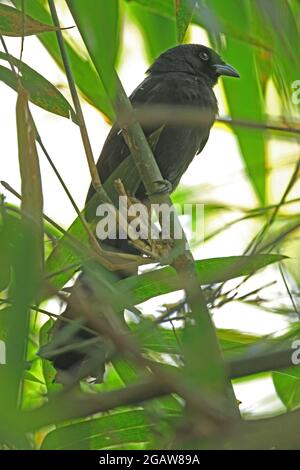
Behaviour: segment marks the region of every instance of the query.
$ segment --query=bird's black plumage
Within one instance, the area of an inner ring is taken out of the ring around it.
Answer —
[[[154,154],[164,179],[170,181],[173,191],[177,186],[181,177],[186,170],[196,154],[201,152],[207,141],[218,110],[217,102],[213,89],[220,74],[230,74],[234,76],[238,76],[234,69],[224,63],[217,53],[207,47],[200,45],[189,44],[175,47],[162,54],[147,71],[147,77],[135,90],[130,97],[133,106],[162,105],[194,107],[205,114],[203,125],[192,126],[170,125],[166,122],[160,122],[158,117],[156,128],[152,126],[144,126],[145,135],[149,136],[158,128],[164,126],[156,146]],[[117,122],[112,128],[103,147],[97,166],[103,183],[117,167],[130,153]],[[137,193],[138,198],[144,199],[145,190],[141,187]],[[90,187],[87,200],[93,195],[94,189]],[[226,67],[221,70],[217,67]]]
[[[178,186],[181,177],[186,170],[196,154],[202,151],[208,139],[210,131],[218,111],[217,101],[212,89],[220,75],[238,76],[237,72],[230,66],[224,63],[218,54],[211,49],[201,45],[180,45],[163,53],[148,70],[146,78],[135,90],[130,97],[133,106],[159,105],[185,107],[193,107],[206,115],[202,125],[186,126],[170,124],[157,119],[156,125],[142,127],[147,138],[157,129],[162,128],[154,153],[155,157],[164,179],[170,182],[173,190]],[[130,153],[119,126],[115,122],[107,138],[98,161],[97,166],[103,183],[119,165]],[[56,356],[53,361],[56,368],[60,370],[68,371],[80,368],[81,363],[88,358],[88,354],[74,350]],[[76,284],[74,292],[82,291],[84,296],[89,295],[89,287],[86,282],[85,276],[81,276]],[[115,248],[125,251],[134,251],[125,240],[116,240],[113,244]],[[75,340],[85,339],[91,336],[85,331],[78,331],[74,336]],[[146,193],[142,183],[136,194],[139,199],[146,200]],[[68,307],[63,315],[72,319],[72,310]],[[88,193],[87,202],[93,196],[94,190],[91,185]],[[102,370],[105,361],[96,361]],[[61,322],[59,328],[64,327]]]

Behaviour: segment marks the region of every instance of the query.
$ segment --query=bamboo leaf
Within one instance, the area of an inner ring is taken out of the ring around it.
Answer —
[[[158,12],[148,8],[144,8],[144,4],[134,2],[130,2],[129,12],[132,19],[138,26],[143,36],[146,51],[149,61],[153,62],[161,53],[170,48],[176,46],[177,42],[177,35],[174,2],[172,6],[173,12],[172,18],[162,15]]]
[[[144,319],[137,324],[130,324],[129,326],[131,330],[137,337],[144,350],[153,351],[162,354],[168,354],[177,355],[182,353],[181,349],[183,332],[183,328],[176,328],[176,335],[172,329],[160,327],[151,320]],[[245,334],[241,332],[229,329],[227,330],[217,329],[217,335],[224,355],[227,360],[231,358],[246,352],[246,349],[261,339],[261,337],[253,335]]]
[[[176,8],[177,37],[178,41],[180,44],[185,36],[188,27],[191,21],[195,7],[196,7],[197,0],[175,0]]]
[[[64,38],[73,73],[76,83],[86,100],[93,106],[99,110],[110,120],[114,120],[114,112],[103,86],[103,84],[92,63],[86,51],[78,52],[76,45],[65,34]],[[52,19],[45,5],[44,0],[26,0],[26,11],[38,20],[51,23]],[[45,47],[59,67],[64,70],[63,65],[56,38],[52,33],[46,33],[38,36],[38,38]],[[21,10],[22,0],[12,0],[12,3]],[[82,45],[79,46],[82,50]]]
[[[13,226],[11,222],[11,218],[7,213],[4,208],[4,206],[0,206],[0,261],[1,259],[0,268],[0,292],[4,291],[8,286],[10,282],[11,278],[11,265],[12,261],[11,256],[11,247],[10,243],[11,237],[11,231]]]
[[[28,15],[21,12],[15,8],[2,4],[0,6],[0,35],[19,37],[40,34],[40,33],[52,31],[56,31],[58,29],[56,27],[40,22],[32,18]]]
[[[92,60],[108,95],[113,102],[116,89],[115,64],[119,46],[119,12],[117,0],[111,0],[108,2],[105,0],[98,0],[95,4],[94,0],[67,0],[67,3]]]
[[[286,371],[274,372],[272,373],[272,377],[275,388],[278,395],[281,400],[286,407],[288,411],[290,411],[300,406],[300,367],[295,367],[284,370]]]
[[[21,387],[26,368],[26,355],[29,339],[29,317],[30,311],[28,306],[33,303],[38,294],[39,283],[40,279],[40,271],[39,264],[40,260],[36,245],[36,241],[32,235],[32,229],[25,220],[20,220],[18,226],[18,231],[12,230],[10,242],[14,248],[11,252],[11,265],[12,279],[9,287],[8,296],[11,301],[11,307],[1,310],[1,334],[4,333],[5,349],[5,366],[0,366],[0,382],[1,420],[6,422],[7,434],[16,435],[15,425],[12,421],[12,418],[20,407],[22,398],[21,391]]]
[[[274,254],[262,254],[251,256],[235,256],[220,258],[203,259],[195,262],[196,266],[199,283],[203,285],[224,282],[231,279],[242,276],[247,276],[268,265],[282,260],[282,256]],[[143,302],[153,297],[182,289],[180,281],[172,267],[166,267],[164,268],[128,278],[118,282],[118,292],[127,291],[132,293],[135,304]]]
[[[207,30],[211,34],[212,34],[219,44],[221,43],[221,34],[231,37],[250,45],[270,51],[272,45],[264,38],[262,38],[261,31],[258,31],[254,28],[245,28],[245,22],[241,23],[236,17],[236,11],[228,8],[226,12],[219,10],[218,5],[211,2],[209,4],[204,0],[198,0],[195,7],[192,22]]]
[[[277,88],[278,94],[289,113],[297,112],[296,107],[293,108],[291,97],[291,84],[298,79],[298,75],[296,71],[300,68],[300,60],[295,45],[299,39],[299,23],[297,20],[297,15],[293,13],[292,6],[297,4],[294,2],[287,2],[283,3],[277,0],[270,2],[267,0],[254,0],[253,5],[253,9],[254,23],[264,41],[272,45],[272,73]]]
[[[150,435],[153,425],[148,419],[144,410],[133,410],[115,413],[99,418],[77,423],[59,428],[49,433],[44,440],[42,447],[43,450],[50,449],[69,449],[88,449],[93,450],[108,449],[115,446],[123,446],[135,443],[145,443],[150,440]]]
[[[42,369],[45,382],[47,388],[48,394],[50,394],[61,389],[61,385],[55,382],[56,370],[51,362],[45,359],[40,355],[42,363]],[[51,318],[40,328],[39,335],[39,339],[40,351],[42,347],[48,344],[50,340],[53,327],[55,323]]]
[[[29,217],[32,230],[32,234],[35,241],[38,254],[40,270],[42,269],[44,257],[43,254],[43,198],[40,169],[35,137],[35,128],[28,104],[28,92],[20,85],[19,89],[16,109],[18,144],[20,173],[22,185],[22,199],[21,208],[28,224]]]
[[[265,122],[263,92],[257,72],[255,51],[251,45],[243,43],[234,37],[227,37],[226,42],[220,41],[221,45],[220,52],[225,61],[237,67],[241,77],[238,81],[223,80],[227,100],[230,113],[233,118],[238,118],[262,123]],[[236,134],[249,178],[260,202],[265,205],[266,197],[266,155],[265,136],[260,130],[238,129],[234,129]],[[236,2],[233,0],[229,0],[225,3],[219,0],[211,0],[210,5],[211,10],[219,17],[226,21],[239,25],[243,25],[243,28],[246,33],[251,33],[251,16],[247,7],[248,2]],[[216,33],[214,30],[210,35],[211,39],[216,43]]]
[[[126,2],[130,5],[130,9],[133,6],[137,5],[137,4],[143,7],[144,9],[156,14],[160,16],[163,16],[169,19],[174,19],[175,17],[175,5],[174,0],[126,0]]]
[[[55,114],[71,119],[76,123],[76,116],[74,111],[68,102],[57,88],[41,75],[23,62],[11,56],[10,59],[19,70],[21,72],[20,81],[23,87],[28,92],[30,101],[40,107]],[[18,80],[15,74],[6,67],[0,66],[0,79],[9,86],[16,91],[18,91]],[[7,61],[9,60],[7,54],[0,52],[0,58]]]
[[[224,80],[224,86],[231,116],[233,119],[238,118],[261,123],[265,122],[264,113],[263,95],[256,71],[256,62],[254,52],[252,48],[233,39],[228,38],[226,45],[222,51],[225,60],[236,65],[242,78],[233,84],[228,80]],[[260,202],[266,204],[266,152],[265,135],[260,131],[245,129],[234,129],[236,134],[249,178]]]

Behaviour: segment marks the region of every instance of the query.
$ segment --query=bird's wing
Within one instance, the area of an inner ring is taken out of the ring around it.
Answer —
[[[179,119],[178,124],[171,124],[166,122],[158,140],[154,153],[157,162],[160,168],[163,177],[171,183],[174,190],[178,184],[181,177],[188,167],[195,155],[203,150],[209,136],[210,129],[215,119],[217,112],[217,104],[215,96],[212,90],[205,82],[192,75],[185,73],[169,73],[150,81],[146,84],[150,87],[148,94],[149,98],[147,104],[159,104],[175,106],[183,106],[182,113],[185,112],[184,106],[189,107],[194,107],[198,110],[204,113],[205,118],[202,123],[188,124],[184,124]],[[136,91],[135,99],[139,102],[143,102],[143,96],[139,88]],[[138,197],[142,197],[142,191],[138,191]],[[158,121],[158,125],[163,124]],[[142,86],[144,90],[147,88]]]
[[[155,125],[144,125],[143,129],[147,138],[164,124],[164,128],[160,136],[156,148],[155,155],[158,162],[161,167],[167,166],[168,155],[174,156],[172,164],[176,166],[174,159],[180,150],[181,154],[186,144],[188,145],[188,165],[196,152],[202,150],[208,138],[210,128],[214,120],[216,103],[212,90],[202,89],[196,81],[194,76],[180,72],[149,76],[134,90],[130,98],[133,106],[144,105],[186,105],[208,110],[210,116],[209,123],[202,126],[198,125],[193,129],[179,125],[174,127],[158,120]],[[112,128],[106,140],[97,164],[98,172],[103,183],[130,153],[117,122]],[[178,168],[178,174],[175,179],[179,179],[186,166],[179,163]],[[87,202],[94,193],[94,189],[90,187],[87,198]],[[161,168],[164,173],[168,172]]]

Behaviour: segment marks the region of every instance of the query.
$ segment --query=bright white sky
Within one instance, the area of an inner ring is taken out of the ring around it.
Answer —
[[[199,195],[211,200],[250,208],[255,206],[256,201],[253,191],[244,175],[244,168],[234,135],[225,127],[215,126],[211,133],[209,141],[201,155],[196,158],[182,179],[182,186],[197,186]],[[78,128],[72,122],[46,112],[32,105],[31,108],[41,136],[51,156],[78,205],[82,209],[90,179]],[[0,158],[0,179],[7,182],[19,192],[20,186],[15,119],[16,93],[0,82],[1,109],[0,114],[1,142],[2,154]],[[218,327],[239,329],[249,332],[267,334],[284,329],[286,323],[281,316],[265,314],[256,308],[233,302],[220,309],[213,317]],[[44,194],[44,212],[66,228],[71,223],[75,216],[73,209],[60,185],[44,157],[40,151],[40,157]],[[242,402],[241,409],[246,413],[266,413],[275,408],[280,409],[280,404],[274,393],[273,385],[269,378],[262,378],[258,381],[246,382],[236,385],[237,397]],[[227,231],[221,236],[197,249],[197,258],[204,258],[240,254],[257,227],[253,221],[241,224]],[[126,59],[121,66],[120,75],[127,92],[131,92],[143,78],[147,65],[138,33],[134,27],[125,27],[124,42]],[[36,38],[28,37],[25,41],[23,60],[56,85],[68,96],[65,78]],[[99,155],[109,129],[99,113],[86,103],[82,104],[95,157]],[[275,278],[279,283],[268,292],[276,298],[287,296],[276,269],[268,268],[260,278],[260,284],[267,283]],[[171,299],[172,303],[177,296],[173,294],[165,298],[146,303],[143,308],[145,312],[151,312],[158,305]],[[6,42],[10,52],[19,57],[20,40],[7,38]],[[207,43],[205,34],[198,28],[193,27],[193,42]],[[226,114],[226,108],[220,84],[216,88],[221,114]],[[240,292],[247,292],[257,286],[257,278],[248,283]],[[289,173],[277,181],[280,191]],[[10,194],[4,191],[8,201],[17,202]],[[278,153],[278,145],[271,144],[273,150]],[[52,301],[47,308],[56,308]],[[277,191],[276,201],[281,193]]]

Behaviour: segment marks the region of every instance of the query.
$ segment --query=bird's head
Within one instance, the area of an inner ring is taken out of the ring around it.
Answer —
[[[200,76],[207,80],[211,86],[215,85],[219,77],[224,75],[238,78],[240,76],[236,70],[230,65],[225,63],[219,55],[212,49],[202,45],[194,44],[187,44],[177,46],[166,51],[159,56],[147,72],[152,74],[172,72],[182,72],[191,74],[196,76]]]

